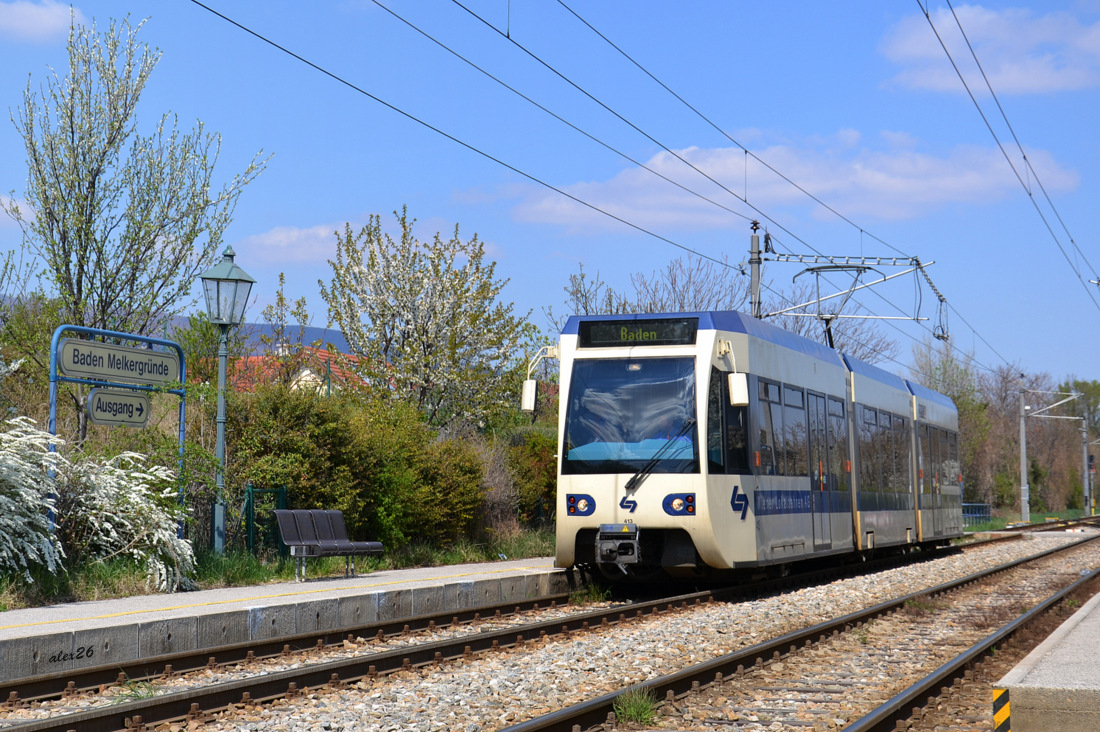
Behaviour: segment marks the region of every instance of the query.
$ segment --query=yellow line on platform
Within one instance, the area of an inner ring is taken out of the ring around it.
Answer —
[[[391,581],[354,585],[344,587],[333,587],[253,596],[241,598],[171,606],[167,607],[135,610],[76,618],[69,618],[8,625],[0,625],[0,630],[73,622],[120,617],[209,606],[247,602],[290,596],[313,594],[351,589],[367,589],[399,584],[409,580],[395,580]],[[429,582],[435,580],[466,577],[478,575],[497,574],[523,570],[541,570],[545,567],[530,566],[509,569],[487,570],[419,579],[414,582]]]

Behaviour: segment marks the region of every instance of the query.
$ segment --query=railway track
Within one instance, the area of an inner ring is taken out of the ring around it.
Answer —
[[[1073,519],[1048,519],[1044,521],[1007,527],[1001,531],[1010,533],[1033,532],[1061,531],[1081,527],[1100,528],[1100,515],[1094,516],[1085,516]]]
[[[319,631],[153,657],[134,662],[106,664],[0,683],[0,709],[10,710],[57,700],[70,700],[81,694],[96,694],[109,687],[132,689],[141,685],[196,674],[212,675],[234,667],[261,670],[267,661],[285,662],[288,657],[301,656],[304,661],[322,659],[328,655],[339,655],[371,639],[378,645],[415,643],[419,633],[467,634],[533,622],[530,618],[541,613],[554,617],[581,612],[564,593],[536,601],[512,602],[481,606],[461,611],[424,615],[324,631]],[[780,591],[929,558],[893,556],[866,563],[807,572],[726,589],[716,588],[676,596],[675,602],[709,601],[716,599],[727,601]],[[972,550],[978,543],[965,547]]]
[[[257,713],[275,700],[305,696],[311,698],[345,690],[384,687],[390,679],[413,677],[450,667],[476,666],[480,659],[497,655],[539,653],[543,648],[572,642],[587,630],[597,633],[623,633],[628,626],[656,622],[673,624],[704,607],[719,606],[708,591],[617,608],[571,614],[534,623],[525,622],[529,609],[503,608],[501,622],[510,622],[505,616],[519,610],[521,614],[510,619],[521,626],[489,630],[474,624],[471,610],[461,637],[426,641],[417,638],[417,627],[446,634],[460,629],[451,627],[455,614],[398,621],[383,631],[383,642],[400,646],[374,652],[353,633],[335,632],[325,639],[325,647],[346,657],[306,666],[306,660],[295,660],[294,653],[311,653],[320,633],[298,638],[288,660],[283,647],[267,649],[290,669],[266,670],[261,660],[253,660],[247,677],[214,683],[190,682],[186,688],[173,690],[173,677],[183,668],[182,659],[165,675],[162,658],[147,664],[161,667],[145,670],[168,692],[147,698],[133,698],[123,693],[116,695],[117,704],[13,724],[18,711],[36,706],[23,695],[9,706],[8,722],[12,730],[81,730],[150,729],[169,720],[215,720],[211,728],[218,728],[218,717]],[[117,666],[111,678],[103,682],[105,693],[136,684],[133,679],[118,687]],[[361,635],[377,636],[378,626],[368,626]],[[495,610],[482,609],[483,620],[496,615]],[[755,592],[776,592],[774,582],[769,590],[759,586]],[[227,669],[218,658],[219,674]],[[789,586],[800,580],[789,578],[784,583]],[[247,654],[243,647],[233,651]],[[275,706],[289,703],[276,700]],[[52,679],[55,686],[62,680]]]
[[[947,730],[992,729],[990,684],[1100,587],[1100,568],[1073,582],[1079,572],[1059,572],[1064,550],[1053,550],[1038,557],[1022,560],[868,608],[672,674],[507,728],[507,732],[617,729],[616,705],[626,693],[655,700],[657,719],[650,725],[630,725],[630,729],[723,730],[805,729],[856,732],[892,732],[896,729]],[[1013,647],[1015,652],[999,654],[995,663],[979,664],[1033,621],[1041,624]],[[1090,538],[1092,549],[1100,543]]]

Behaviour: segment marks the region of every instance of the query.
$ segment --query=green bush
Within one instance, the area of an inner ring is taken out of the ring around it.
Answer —
[[[520,519],[525,524],[536,526],[545,525],[553,519],[556,495],[556,456],[557,444],[556,435],[544,430],[532,429],[515,434],[509,453],[509,464],[515,483]]]
[[[417,522],[420,539],[439,545],[448,545],[461,538],[475,534],[484,498],[483,484],[484,472],[480,456],[475,447],[468,442],[456,440],[445,440],[434,443],[419,467],[421,478],[420,489],[414,499],[422,514]]]
[[[286,486],[291,507],[341,509],[352,538],[379,540],[395,549],[413,542],[445,544],[475,531],[483,498],[481,464],[473,447],[453,439],[440,441],[413,406],[351,394],[324,395],[272,385],[240,398],[236,415],[237,438],[233,444],[234,492],[241,493],[246,482],[265,487]]]

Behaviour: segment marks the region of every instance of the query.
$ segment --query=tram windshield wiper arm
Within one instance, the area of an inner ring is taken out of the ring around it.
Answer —
[[[628,481],[625,487],[625,491],[629,492],[637,488],[644,479],[649,475],[672,445],[681,437],[682,437],[695,425],[696,420],[692,418],[684,421],[683,425],[679,431],[674,435],[668,438],[666,441],[657,451]]]

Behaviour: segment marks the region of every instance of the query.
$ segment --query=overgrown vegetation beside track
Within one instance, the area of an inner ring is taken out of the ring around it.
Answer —
[[[149,591],[144,567],[133,559],[115,559],[80,564],[68,571],[55,574],[40,569],[33,572],[32,583],[11,575],[0,576],[0,611],[68,602],[100,600],[144,594]],[[446,548],[435,548],[421,544],[407,546],[378,557],[362,558],[357,561],[357,572],[364,574],[384,570],[423,566],[439,566],[500,560],[503,556],[512,560],[553,555],[553,532],[547,529],[529,529],[485,543],[458,542]],[[195,589],[258,585],[294,580],[294,568],[291,560],[274,556],[265,557],[238,550],[221,555],[205,550],[196,556]],[[311,560],[308,571],[311,578],[344,576],[344,562],[339,556]]]

